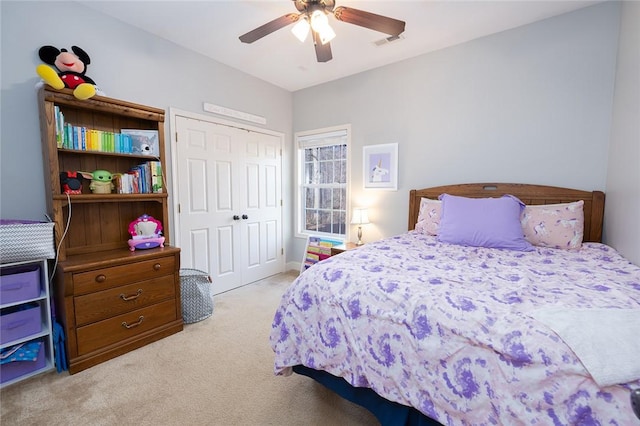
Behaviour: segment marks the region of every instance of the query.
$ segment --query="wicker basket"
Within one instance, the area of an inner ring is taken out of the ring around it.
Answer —
[[[213,299],[210,291],[211,279],[207,273],[196,269],[180,269],[181,298],[182,312],[184,323],[192,323],[204,320],[212,315],[213,311]]]
[[[54,235],[54,222],[40,222],[24,220],[12,220],[0,219],[0,263],[9,263],[14,262],[55,258]]]

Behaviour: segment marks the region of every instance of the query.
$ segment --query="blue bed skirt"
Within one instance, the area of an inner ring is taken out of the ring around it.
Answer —
[[[442,425],[426,416],[414,408],[399,404],[388,400],[380,396],[372,390],[368,388],[353,387],[348,382],[341,378],[332,375],[326,372],[309,368],[301,365],[297,365],[292,368],[295,373],[310,377],[342,397],[369,410],[380,422],[382,426],[442,426]]]

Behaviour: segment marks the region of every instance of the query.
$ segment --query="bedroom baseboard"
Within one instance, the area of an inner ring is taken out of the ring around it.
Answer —
[[[291,261],[292,262],[287,262],[285,266],[285,269],[287,272],[292,270],[299,271],[300,271],[301,266],[301,262],[297,262]]]

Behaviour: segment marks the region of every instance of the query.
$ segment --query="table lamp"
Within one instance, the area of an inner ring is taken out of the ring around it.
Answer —
[[[362,238],[362,225],[370,223],[368,217],[368,208],[354,208],[352,213],[352,217],[351,224],[358,224],[358,240],[356,244],[358,246],[363,245]]]

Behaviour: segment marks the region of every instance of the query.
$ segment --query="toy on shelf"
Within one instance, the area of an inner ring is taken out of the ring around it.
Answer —
[[[129,224],[129,232],[132,237],[128,242],[129,248],[132,252],[136,249],[148,249],[158,247],[164,247],[165,238],[161,236],[163,228],[161,222],[146,214],[144,214]]]
[[[72,89],[74,95],[77,99],[84,100],[91,98],[96,94],[102,94],[92,79],[86,75],[87,65],[91,64],[89,55],[84,50],[77,46],[72,46],[71,52],[64,48],[58,49],[57,47],[48,45],[40,48],[38,53],[40,58],[46,64],[41,64],[36,67],[36,71],[43,81],[55,89],[60,90],[66,87]]]
[[[82,194],[82,183],[85,177],[82,172],[72,171],[59,172],[60,176],[60,180],[61,190],[63,194]]]
[[[112,192],[115,187],[112,181],[114,176],[109,171],[103,170],[95,170],[93,173],[83,172],[85,176],[91,179],[91,182],[89,187],[93,194],[108,194]]]
[[[70,171],[60,172],[60,181],[62,193],[71,194],[82,194],[82,184],[84,180],[90,180],[91,182],[88,188],[95,194],[110,194],[115,187],[112,181],[115,175],[105,170],[95,170],[94,172],[78,171]]]

